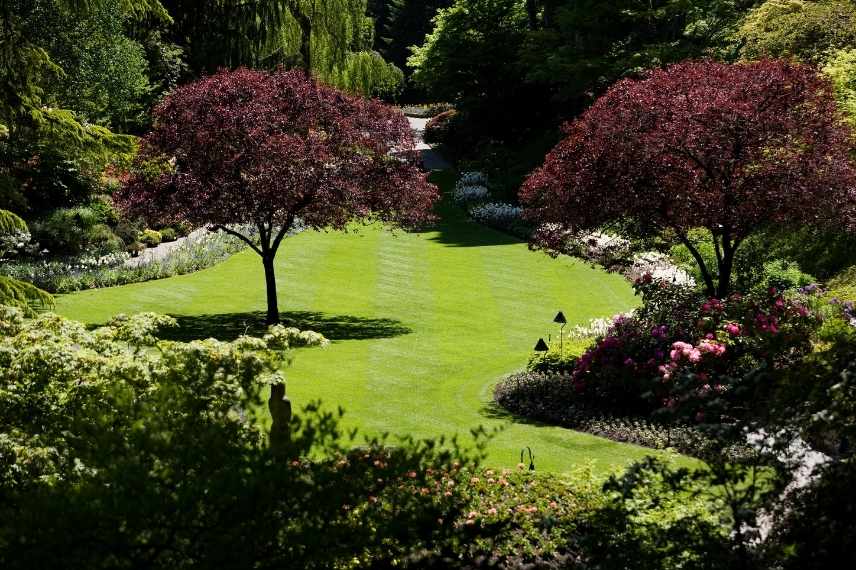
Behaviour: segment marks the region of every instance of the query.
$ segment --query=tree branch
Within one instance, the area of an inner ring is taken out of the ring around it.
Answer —
[[[712,277],[700,253],[692,244],[686,235],[681,232],[676,230],[676,232],[681,243],[687,247],[699,267],[707,289],[709,295],[715,295],[716,290],[713,281]]]
[[[271,246],[271,251],[276,252],[281,242],[284,238],[287,231],[291,229],[294,221],[294,216],[290,215],[287,220],[282,226],[275,238]]]
[[[223,225],[218,224],[211,227],[209,231],[222,230],[228,234],[238,238],[243,241],[258,254],[262,257],[262,251],[255,245],[251,239],[246,236]]]

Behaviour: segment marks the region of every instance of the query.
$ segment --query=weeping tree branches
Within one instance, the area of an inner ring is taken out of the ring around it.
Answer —
[[[366,16],[366,0],[202,0],[163,0],[163,4],[174,20],[173,41],[187,47],[191,68],[196,75],[211,74],[222,67],[236,68],[241,66],[272,69],[280,65],[290,68],[297,68],[325,82],[365,94],[386,93],[397,88],[403,78],[401,71],[383,60],[372,48],[374,41],[373,21]]]

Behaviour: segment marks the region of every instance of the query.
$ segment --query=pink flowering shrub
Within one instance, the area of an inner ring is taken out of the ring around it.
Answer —
[[[579,358],[571,376],[574,389],[580,398],[621,413],[648,414],[659,408],[672,408],[682,397],[675,385],[714,397],[730,389],[729,384],[720,379],[740,375],[762,364],[775,367],[799,357],[809,351],[811,334],[818,327],[820,319],[812,308],[810,295],[787,297],[772,289],[761,294],[744,296],[736,293],[724,299],[706,299],[684,288],[643,278],[636,283],[637,292],[643,296],[643,307],[632,316],[617,318],[610,330]],[[696,385],[689,388],[677,379],[688,374],[693,376]]]

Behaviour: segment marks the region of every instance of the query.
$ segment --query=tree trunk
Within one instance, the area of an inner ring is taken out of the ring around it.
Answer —
[[[537,15],[537,8],[536,0],[526,0],[526,8],[530,30],[536,30],[538,26]]]
[[[268,252],[262,255],[262,259],[265,273],[265,277],[267,298],[267,312],[266,323],[269,325],[274,325],[280,322],[279,316],[277,294],[274,264],[275,252]]]
[[[300,47],[301,65],[304,72],[307,76],[311,76],[311,66],[312,62],[311,57],[311,46],[312,22],[310,18],[296,2],[290,2],[289,5],[290,12],[297,22],[301,31]]]
[[[722,258],[719,269],[718,281],[716,295],[718,299],[724,299],[730,292],[730,285],[733,268],[735,249],[724,243]]]
[[[707,267],[701,254],[692,244],[688,238],[688,237],[679,232],[677,233],[680,240],[688,249],[695,260],[702,274],[705,283],[706,293],[710,296],[716,296],[716,291],[712,275]]]

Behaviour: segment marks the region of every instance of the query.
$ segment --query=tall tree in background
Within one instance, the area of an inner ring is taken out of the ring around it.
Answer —
[[[80,121],[66,109],[44,105],[45,79],[54,76],[62,76],[63,71],[49,55],[44,45],[38,43],[39,38],[34,38],[26,33],[27,18],[38,8],[39,0],[1,0],[0,5],[0,84],[0,124],[10,138],[23,129],[42,131],[63,140],[65,144],[76,146],[128,146],[128,141],[116,139],[109,131],[95,127]],[[160,18],[169,18],[157,0],[121,0],[118,6],[134,17],[150,16]],[[57,5],[68,10],[71,15],[84,15],[104,5],[107,0],[57,0]]]
[[[191,70],[196,76],[211,73],[222,67],[233,68],[241,66],[271,68],[281,65],[299,68],[329,83],[368,94],[395,92],[403,74],[372,51],[374,39],[371,19],[366,16],[366,0],[202,0],[164,0],[164,4],[174,19],[173,41],[187,47]]]
[[[837,109],[830,84],[811,67],[766,59],[758,63],[730,65],[712,62],[683,63],[652,72],[642,81],[623,80],[615,85],[584,114],[566,127],[567,137],[547,157],[545,164],[528,178],[520,194],[528,218],[542,226],[533,239],[537,246],[560,251],[568,233],[621,223],[634,235],[672,235],[689,249],[700,268],[708,294],[723,297],[729,293],[735,253],[746,238],[768,226],[823,225],[856,229],[856,168],[850,158],[854,136]],[[688,237],[689,230],[706,228],[716,250],[716,267],[709,267]]]
[[[404,68],[410,53],[410,47],[422,44],[433,25],[432,21],[439,9],[449,7],[454,0],[374,0],[369,3],[370,13],[375,20],[375,26],[378,50],[389,61],[399,67]]]
[[[241,69],[231,72],[225,71],[176,90],[155,111],[155,127],[143,140],[138,158],[140,170],[116,197],[128,212],[164,223],[184,221],[197,225],[211,224],[242,239],[261,257],[266,278],[268,324],[279,322],[274,262],[279,246],[298,218],[311,228],[345,229],[353,220],[377,219],[394,225],[411,226],[432,219],[431,209],[439,194],[420,169],[409,124],[401,113],[376,101],[351,96],[332,88],[318,84],[299,71],[264,72]],[[258,239],[235,228],[234,224],[252,225],[259,234]]]

